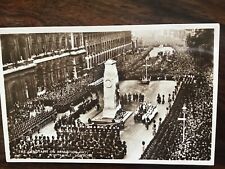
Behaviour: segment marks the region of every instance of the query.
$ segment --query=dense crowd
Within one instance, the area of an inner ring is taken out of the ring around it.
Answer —
[[[37,101],[34,99],[30,99],[28,100],[24,104],[20,103],[15,103],[14,106],[13,110],[9,113],[9,125],[16,125],[20,123],[26,122],[28,120],[32,117],[36,116],[36,114],[40,113],[46,110],[45,109],[44,105],[41,102]]]
[[[189,108],[187,114],[188,114],[186,122],[186,133],[185,137],[186,137],[185,141],[182,146],[178,146],[175,150],[171,157],[173,159],[177,159],[200,160],[210,160],[211,148],[212,124],[212,105],[213,95],[212,88],[207,83],[205,78],[197,80],[197,84],[194,84],[187,87],[187,91],[189,90],[190,94],[188,96],[185,102],[188,108]],[[179,126],[179,129],[182,130],[182,126]]]
[[[151,75],[151,80],[162,80],[166,79],[168,80],[172,80],[172,76],[174,76],[193,73],[196,74],[199,70],[196,69],[194,62],[194,60],[190,55],[182,53],[176,52],[174,55],[162,56],[153,57],[147,60],[148,69],[148,77],[149,79]],[[125,57],[126,63],[127,64],[125,64],[119,60],[117,65],[119,73],[122,74],[121,80],[122,79],[141,79],[145,73],[145,67],[146,61],[145,59],[148,55],[147,51],[145,51],[141,54],[134,54],[133,57],[129,57],[129,58]]]
[[[80,117],[80,114],[84,114],[91,109],[95,107],[96,107],[97,112],[98,111],[100,111],[99,104],[99,100],[97,99],[95,100],[91,99],[87,99],[86,101],[80,104],[76,110],[75,110],[73,106],[71,106],[70,110],[70,114],[69,116],[65,115],[63,116],[55,122],[55,124],[54,129],[56,130],[61,127],[59,126],[71,124],[77,119]]]
[[[141,157],[143,159],[184,160],[209,160],[211,154],[212,116],[212,89],[207,82],[206,78],[203,76],[187,76],[184,80],[178,96],[173,105],[168,116],[166,117],[154,139],[150,143]],[[185,140],[183,141],[182,133],[183,129],[182,122],[178,121],[178,117],[182,117],[183,113],[182,108],[185,103],[187,108],[186,115],[186,121]]]
[[[9,122],[8,120],[9,128],[9,134],[10,140],[15,139],[29,132],[33,133],[40,130],[40,128],[51,121],[55,121],[56,119],[56,113],[59,113],[53,105],[53,108],[49,107],[45,107],[43,103],[39,100],[35,99],[25,102],[22,106],[22,104],[15,104],[15,108],[13,112],[11,112],[11,116],[9,116]],[[72,104],[69,105],[68,108],[71,113],[72,114],[70,118],[74,118],[74,119],[78,118],[80,114],[83,114],[91,109],[96,106],[100,109],[98,98],[97,94],[90,93],[88,97],[83,99],[76,110],[74,109],[74,105]],[[64,107],[59,107],[58,110],[60,110],[64,109]]]
[[[91,83],[97,80],[103,76],[103,67],[104,66],[100,65],[91,71],[87,74],[85,74],[80,78],[75,80],[73,79],[66,82],[59,83],[53,86],[42,95],[38,97],[39,101],[40,99],[44,105],[54,106],[58,113],[59,112],[64,112],[68,110],[71,103],[75,104],[79,104],[80,102],[84,101],[84,97],[88,97],[92,91],[93,91],[91,86],[89,86]]]
[[[119,127],[110,125],[106,126],[92,125],[86,125],[78,120],[70,124],[65,125],[61,125],[57,130],[57,137],[41,136],[36,136],[34,137],[30,136],[24,137],[13,142],[11,148],[11,158],[34,158],[55,159],[59,158],[72,159],[70,158],[77,159],[122,159],[126,154],[126,142],[120,140],[120,131]]]
[[[41,128],[45,125],[52,121],[56,116],[56,112],[54,110],[50,110],[50,111],[47,110],[40,113],[35,116],[32,116],[29,120],[22,122],[24,123],[19,123],[15,125],[10,127],[9,138],[10,141],[14,140],[21,137],[22,136],[27,134],[31,134],[37,131],[38,133],[40,129]]]
[[[39,130],[40,126],[46,122],[42,119],[45,119],[48,121],[51,119],[54,120],[55,116],[55,112],[60,113],[65,112],[71,108],[71,105],[74,105],[82,103],[79,107],[79,110],[75,113],[79,114],[85,112],[89,110],[93,107],[94,102],[86,99],[87,98],[91,97],[92,93],[92,87],[88,86],[94,79],[96,72],[92,72],[92,74],[84,76],[80,79],[65,82],[56,84],[53,86],[42,95],[38,96],[35,98],[29,99],[23,103],[16,103],[13,109],[9,112],[8,116],[8,120],[9,130],[10,139],[14,139],[18,137],[26,131],[24,130],[31,131],[35,131]],[[54,113],[51,111],[53,106]],[[95,78],[99,78],[97,74]],[[51,112],[53,114],[48,114]],[[46,106],[48,107],[46,110]],[[40,122],[37,120],[41,120]]]
[[[14,139],[21,136],[22,135],[29,132],[34,133],[32,132],[38,131],[41,126],[48,121],[53,119],[54,116],[55,118],[55,113],[51,108],[47,108],[39,101],[35,99],[29,99],[28,101],[23,104],[19,103],[15,103],[13,110],[8,114],[8,118],[9,136],[10,140]]]
[[[141,69],[141,68],[144,63],[145,58],[147,55],[147,51],[145,51],[140,54],[134,53],[135,54],[130,54],[120,58],[117,61],[117,66],[119,74],[121,80],[127,79],[131,79],[134,78],[138,79],[136,73],[137,71]],[[138,74],[139,78],[140,77],[139,75],[141,74]]]
[[[72,103],[76,104],[82,101],[82,98],[86,95],[90,93],[91,89],[88,85],[91,81],[91,78],[87,76],[81,80],[77,80],[69,82],[66,82],[55,86],[51,89],[46,91],[47,92],[37,98],[42,101],[44,104],[50,106],[63,107],[65,108],[61,111],[59,110],[60,112],[64,112],[67,110],[68,110],[70,104]]]

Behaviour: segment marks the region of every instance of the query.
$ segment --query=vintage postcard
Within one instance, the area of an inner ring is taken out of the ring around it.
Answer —
[[[66,27],[42,27],[0,28],[0,64],[1,102],[6,162],[36,162],[103,163],[154,164],[214,165],[216,125],[219,49],[219,24],[167,24],[165,25],[96,26]]]

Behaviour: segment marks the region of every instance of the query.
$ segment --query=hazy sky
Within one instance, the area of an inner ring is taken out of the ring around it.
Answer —
[[[159,41],[167,43],[172,43],[170,42],[176,41],[177,43],[177,41],[181,42],[185,40],[186,35],[186,31],[184,30],[169,30],[162,29],[158,30],[154,29],[155,30],[144,30],[132,31],[132,35],[134,40],[136,39],[141,40],[144,44],[148,44],[154,42]]]

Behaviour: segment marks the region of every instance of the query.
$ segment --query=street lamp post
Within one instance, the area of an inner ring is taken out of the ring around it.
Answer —
[[[185,128],[186,123],[185,125],[186,117],[185,116],[187,108],[185,104],[184,104],[182,108],[183,117],[182,118],[178,118],[178,120],[183,121],[183,142],[184,144],[185,136],[185,130],[186,126]]]

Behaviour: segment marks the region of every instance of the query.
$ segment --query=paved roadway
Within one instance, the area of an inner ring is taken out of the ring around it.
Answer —
[[[148,85],[144,85],[139,83],[141,82],[135,80],[132,80],[128,81],[124,81],[120,83],[120,88],[121,94],[126,93],[133,93],[135,92],[140,93],[140,92],[144,94],[145,96],[145,101],[150,102],[154,105],[158,105],[156,100],[158,93],[163,94],[165,95],[165,99],[166,103],[163,105],[161,104],[157,106],[159,112],[155,119],[157,128],[158,130],[159,122],[159,118],[162,118],[162,122],[166,116],[167,112],[166,107],[170,106],[169,105],[167,101],[168,99],[168,94],[172,92],[175,88],[176,82],[172,81],[153,81]],[[126,121],[125,125],[125,129],[121,132],[121,139],[126,141],[127,143],[127,154],[124,159],[131,160],[136,160],[140,158],[144,148],[148,145],[153,137],[153,123],[151,123],[148,131],[142,123],[134,123],[133,115]],[[133,111],[137,108],[137,104],[136,103],[130,106],[129,105],[129,110]],[[145,141],[145,145],[143,148],[142,144],[142,141]]]

